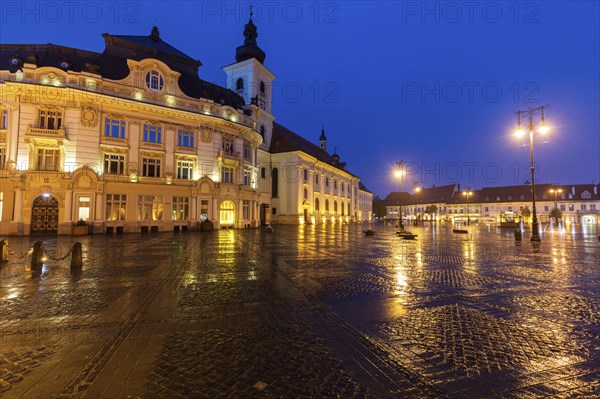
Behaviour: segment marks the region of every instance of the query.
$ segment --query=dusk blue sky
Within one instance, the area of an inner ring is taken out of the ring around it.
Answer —
[[[408,190],[415,184],[426,186],[448,184],[460,181],[462,187],[522,184],[528,177],[529,150],[525,140],[516,140],[511,134],[517,122],[513,111],[547,104],[546,119],[552,129],[545,137],[537,136],[536,149],[537,181],[563,184],[600,182],[600,10],[598,1],[476,2],[472,9],[463,2],[192,2],[129,1],[119,2],[48,2],[4,2],[0,3],[0,42],[5,43],[51,43],[100,52],[105,47],[100,33],[148,35],[153,25],[158,25],[162,39],[204,64],[200,69],[200,77],[224,86],[225,76],[220,67],[234,63],[235,48],[243,42],[242,31],[247,19],[248,4],[254,4],[259,46],[267,53],[265,64],[277,77],[273,110],[278,122],[316,143],[324,123],[330,151],[335,148],[354,174],[359,175],[370,190],[382,196],[399,187],[392,177],[393,163],[404,159],[411,171],[402,189]]]

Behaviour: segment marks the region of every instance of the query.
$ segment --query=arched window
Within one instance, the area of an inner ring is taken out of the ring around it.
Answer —
[[[341,215],[344,216],[345,212],[345,205],[342,201],[341,206]]]
[[[278,198],[278,170],[277,168],[273,168],[272,173],[272,198]]]
[[[338,208],[337,205],[337,201],[334,201],[334,213],[337,213]]]
[[[263,81],[261,81],[260,84],[260,92],[263,94],[265,94],[265,85]]]
[[[520,200],[525,200],[525,196],[523,195],[521,195],[520,198]]]
[[[329,203],[328,199],[326,199],[325,204],[325,211],[328,212],[329,210]]]
[[[264,125],[261,125],[260,128],[260,133],[264,140],[265,134],[265,129]]]
[[[226,200],[222,202],[220,209],[220,222],[221,226],[232,226],[234,223],[234,216],[235,212],[234,208],[234,204],[231,200]]]
[[[319,200],[318,198],[315,198],[315,211],[318,212],[319,210],[320,205]]]
[[[243,91],[244,89],[244,81],[241,77],[237,79],[236,84],[236,90],[239,91]]]

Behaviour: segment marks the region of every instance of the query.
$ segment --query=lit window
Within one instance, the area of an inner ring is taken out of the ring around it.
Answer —
[[[162,129],[161,127],[156,125],[144,124],[143,141],[145,142],[154,143],[158,143],[158,144],[162,143]]]
[[[193,175],[194,163],[193,161],[185,160],[177,160],[177,164],[176,177],[177,179],[188,180],[193,180]]]
[[[178,133],[177,145],[180,147],[194,148],[194,132],[192,131],[184,130],[180,129],[179,128]]]
[[[113,174],[120,175],[124,174],[125,170],[125,156],[122,154],[118,154],[104,153],[104,174]]]
[[[172,220],[178,221],[187,220],[189,219],[189,197],[173,197],[172,208]]]
[[[125,220],[126,216],[126,194],[106,194],[106,220],[109,221],[121,220]]]
[[[155,158],[142,158],[142,176],[147,177],[161,177],[161,159]]]
[[[105,136],[107,137],[123,139],[125,138],[125,130],[126,122],[123,120],[109,118],[105,118]]]
[[[247,186],[250,186],[251,184],[251,171],[247,169],[246,168],[243,172],[243,176],[244,180],[243,184]]]
[[[42,148],[37,149],[37,170],[54,171],[58,171],[60,163],[60,152],[58,149]]]
[[[155,70],[150,70],[146,75],[146,83],[148,88],[152,91],[157,92],[161,90],[162,90],[164,84],[164,80],[162,76],[159,72]]]
[[[235,219],[235,213],[234,204],[231,200],[226,200],[221,204],[220,211],[220,224],[223,226],[233,226]]]
[[[62,112],[58,111],[46,110],[40,110],[40,122],[39,127],[43,129],[54,130],[61,129],[62,125]]]
[[[163,196],[143,195],[138,195],[137,220],[150,220],[157,221],[163,219]]]
[[[78,202],[78,220],[88,221],[89,220],[90,208],[90,197],[88,196],[80,196]]]

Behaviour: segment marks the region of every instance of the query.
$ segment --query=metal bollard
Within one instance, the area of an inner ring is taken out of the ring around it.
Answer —
[[[40,241],[36,241],[33,246],[33,249],[31,257],[31,266],[32,270],[39,270],[42,268],[43,262],[43,243]]]
[[[521,241],[522,239],[522,233],[520,229],[518,227],[514,232],[515,241]]]
[[[7,262],[8,260],[8,241],[6,240],[1,240],[0,243],[0,258],[2,262]]]
[[[82,245],[79,241],[73,244],[73,246],[71,256],[71,261],[70,266],[72,274],[74,272],[81,271],[82,267]]]

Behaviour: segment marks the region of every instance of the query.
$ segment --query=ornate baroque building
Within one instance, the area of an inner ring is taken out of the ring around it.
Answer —
[[[149,36],[129,36],[104,34],[105,50],[99,53],[55,45],[0,45],[0,234],[71,233],[76,222],[85,221],[92,233],[107,233],[198,229],[200,221],[209,220],[216,227],[254,227],[274,221],[288,223],[361,220],[357,196],[359,178],[349,173],[336,155],[329,154],[274,122],[271,103],[273,74],[264,66],[265,54],[257,45],[257,30],[251,18],[244,30],[244,43],[236,49],[236,62],[223,68],[227,78],[226,88],[201,80],[198,74],[200,63],[162,40],[156,26]]]

